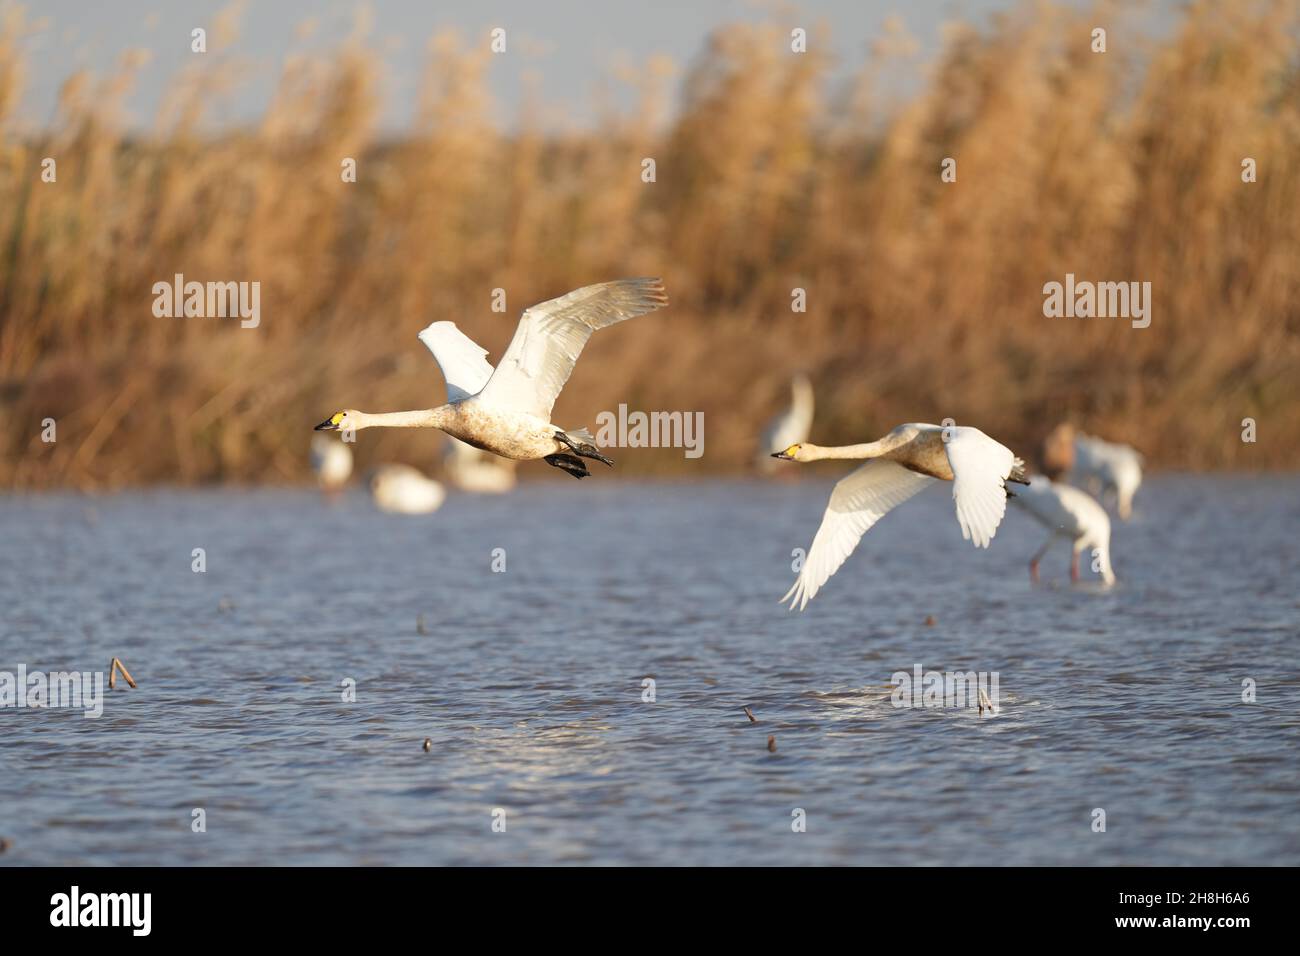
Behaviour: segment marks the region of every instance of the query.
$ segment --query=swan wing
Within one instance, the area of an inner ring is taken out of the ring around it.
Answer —
[[[949,464],[954,476],[953,497],[964,540],[970,540],[978,547],[987,548],[1005,514],[1006,500],[1005,481],[1015,466],[1017,458],[1009,449],[972,427],[956,427],[944,444]]]
[[[936,479],[910,470],[890,460],[874,459],[858,468],[836,484],[818,530],[794,585],[780,601],[791,600],[790,609],[797,605],[801,611],[855,549],[863,535],[884,515]]]
[[[478,393],[486,385],[493,373],[493,366],[485,359],[488,352],[463,333],[450,321],[439,321],[433,323],[420,332],[418,337],[430,351],[442,370],[447,386],[447,402],[456,402]]]
[[[635,278],[590,285],[525,310],[512,340],[497,368],[482,391],[482,402],[501,408],[531,414],[549,421],[554,402],[568,379],[583,348],[595,330],[659,309],[668,303],[661,280],[654,278]]]

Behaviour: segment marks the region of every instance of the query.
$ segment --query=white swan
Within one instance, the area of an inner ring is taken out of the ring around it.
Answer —
[[[341,490],[346,484],[353,470],[353,455],[347,444],[324,435],[313,435],[310,451],[310,461],[320,487],[327,494]]]
[[[1044,443],[1044,464],[1049,475],[1084,487],[1105,500],[1113,496],[1119,516],[1126,521],[1131,517],[1133,497],[1142,483],[1142,455],[1130,446],[1111,442],[1076,432],[1075,427],[1067,423],[1057,426]]]
[[[476,493],[506,493],[516,485],[515,461],[503,458],[481,450],[449,436],[443,456],[443,466],[446,477],[461,490]]]
[[[658,278],[637,278],[590,285],[525,310],[499,366],[495,369],[485,360],[486,351],[458,330],[452,321],[434,322],[418,335],[441,366],[447,385],[447,403],[431,409],[373,414],[347,408],[316,426],[317,430],[357,430],[370,427],[435,427],[467,443],[512,460],[541,459],[579,478],[589,475],[584,457],[612,465],[612,461],[600,453],[587,429],[565,430],[549,422],[552,408],[590,335],[596,330],[665,307],[668,299]]]
[[[769,421],[762,433],[760,440],[760,451],[757,464],[761,472],[770,473],[779,468],[769,455],[772,448],[784,448],[806,441],[811,431],[814,411],[814,395],[811,382],[806,375],[800,374],[791,379],[791,405]]]
[[[803,462],[825,459],[872,459],[836,484],[819,528],[794,585],[781,600],[803,609],[854,550],[863,535],[886,513],[938,479],[953,481],[953,499],[963,538],[986,549],[1004,515],[1007,497],[1006,480],[1024,483],[1023,462],[1008,449],[974,427],[915,423],[900,425],[879,441],[850,446],[822,447],[807,443],[795,444],[772,457]]]
[[[400,464],[389,464],[375,469],[370,478],[370,489],[374,503],[382,511],[401,514],[427,514],[435,511],[445,502],[446,492],[441,483],[428,478],[415,468]]]
[[[1032,581],[1038,582],[1038,564],[1057,537],[1071,541],[1072,550],[1071,579],[1079,581],[1079,555],[1086,549],[1095,550],[1099,572],[1106,585],[1113,585],[1116,581],[1110,560],[1111,523],[1105,509],[1084,491],[1064,484],[1054,483],[1044,475],[1034,475],[1027,487],[1016,491],[1012,501],[1049,530],[1049,538],[1031,560],[1029,568]]]
[[[1142,456],[1130,446],[1108,442],[1081,434],[1075,441],[1075,471],[1083,480],[1099,480],[1103,496],[1114,496],[1117,510],[1121,519],[1127,521],[1131,518],[1133,498],[1142,481]]]

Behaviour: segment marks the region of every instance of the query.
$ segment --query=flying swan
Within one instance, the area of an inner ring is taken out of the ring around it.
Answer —
[[[802,610],[853,551],[864,534],[886,513],[938,479],[952,481],[956,515],[964,538],[986,549],[1006,511],[1006,481],[1025,483],[1023,460],[975,427],[911,423],[900,425],[879,441],[847,446],[823,447],[808,443],[794,444],[772,457],[800,462],[828,459],[870,459],[835,485],[820,526],[796,580],[781,601]]]
[[[582,349],[594,331],[666,306],[668,301],[660,278],[631,278],[587,286],[525,310],[499,366],[495,370],[485,357],[488,352],[466,336],[450,321],[435,321],[418,335],[441,367],[447,386],[447,403],[431,409],[371,414],[347,408],[316,426],[317,431],[356,430],[372,427],[435,427],[473,446],[513,460],[543,460],[579,478],[590,475],[583,458],[595,459],[611,466],[614,462],[599,452],[588,429],[566,430],[549,422],[554,402],[571,374]]]

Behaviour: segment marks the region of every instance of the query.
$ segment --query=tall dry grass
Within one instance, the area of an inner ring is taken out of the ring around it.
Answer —
[[[665,276],[673,308],[595,337],[556,409],[556,421],[577,426],[616,406],[705,411],[706,458],[688,464],[678,451],[623,452],[624,473],[742,469],[761,422],[783,402],[790,373],[806,369],[818,387],[818,442],[861,441],[901,421],[956,418],[1030,451],[1059,419],[1137,446],[1164,468],[1296,467],[1300,460],[1300,80],[1295,2],[1190,5],[1169,37],[1138,50],[1119,13],[1029,5],[985,28],[953,27],[925,85],[911,98],[889,104],[877,80],[892,68],[887,50],[866,57],[850,89],[832,89],[828,56],[790,54],[786,25],[730,25],[705,40],[674,112],[665,101],[667,65],[652,61],[636,76],[641,102],[628,114],[605,109],[594,132],[558,135],[537,128],[534,104],[508,135],[489,123],[486,43],[445,34],[432,39],[416,122],[400,138],[378,137],[380,55],[355,37],[328,56],[295,57],[258,126],[214,135],[207,121],[240,65],[231,55],[211,54],[178,80],[149,136],[125,136],[117,114],[136,65],[129,56],[113,77],[69,76],[56,120],[37,137],[15,135],[12,115],[26,68],[18,42],[28,25],[12,12],[0,28],[0,485],[105,487],[154,482],[303,480],[311,425],[342,406],[381,410],[429,406],[441,400],[440,376],[414,334],[432,319],[450,318],[499,356],[521,307],[588,282],[641,273]],[[1072,272],[1082,279],[1151,281],[1152,327],[1136,331],[1124,320],[1044,319],[1042,285]],[[154,318],[152,284],[179,271],[188,279],[260,281],[262,326],[246,331],[230,320]],[[362,462],[396,458],[431,464],[435,435],[369,431],[358,437]],[[1111,53],[1092,54],[1088,34],[1097,21],[1109,23]],[[213,45],[233,51],[234,23],[215,28]],[[939,181],[941,158],[958,158],[958,183]],[[359,182],[340,181],[342,157],[358,159]],[[1243,185],[1239,162],[1255,157],[1260,181]],[[1259,443],[1242,444],[1240,421],[1258,420]],[[40,160],[57,158],[58,183],[40,181]],[[508,290],[509,314],[490,311],[495,287]],[[808,312],[791,312],[791,288],[807,289]],[[657,159],[657,183],[640,182],[644,156]],[[41,420],[56,419],[58,442],[41,442]]]

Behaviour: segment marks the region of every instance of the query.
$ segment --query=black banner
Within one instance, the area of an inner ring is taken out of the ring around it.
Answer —
[[[32,869],[0,868],[0,904],[6,944],[37,936],[53,939],[76,933],[78,942],[151,939],[179,942],[244,939],[330,942],[378,929],[386,931],[484,933],[484,942],[497,942],[513,929],[536,939],[549,926],[572,933],[611,924],[661,937],[666,928],[706,925],[761,942],[768,926],[820,931],[841,927],[880,944],[899,931],[896,943],[914,945],[929,931],[946,940],[955,932],[972,945],[1056,939],[1131,938],[1144,942],[1167,940],[1181,945],[1198,936],[1229,947],[1260,930],[1283,930],[1282,908],[1292,873],[1265,869],[826,869],[810,870],[638,869],[590,870],[460,869],[445,872],[403,869]]]

